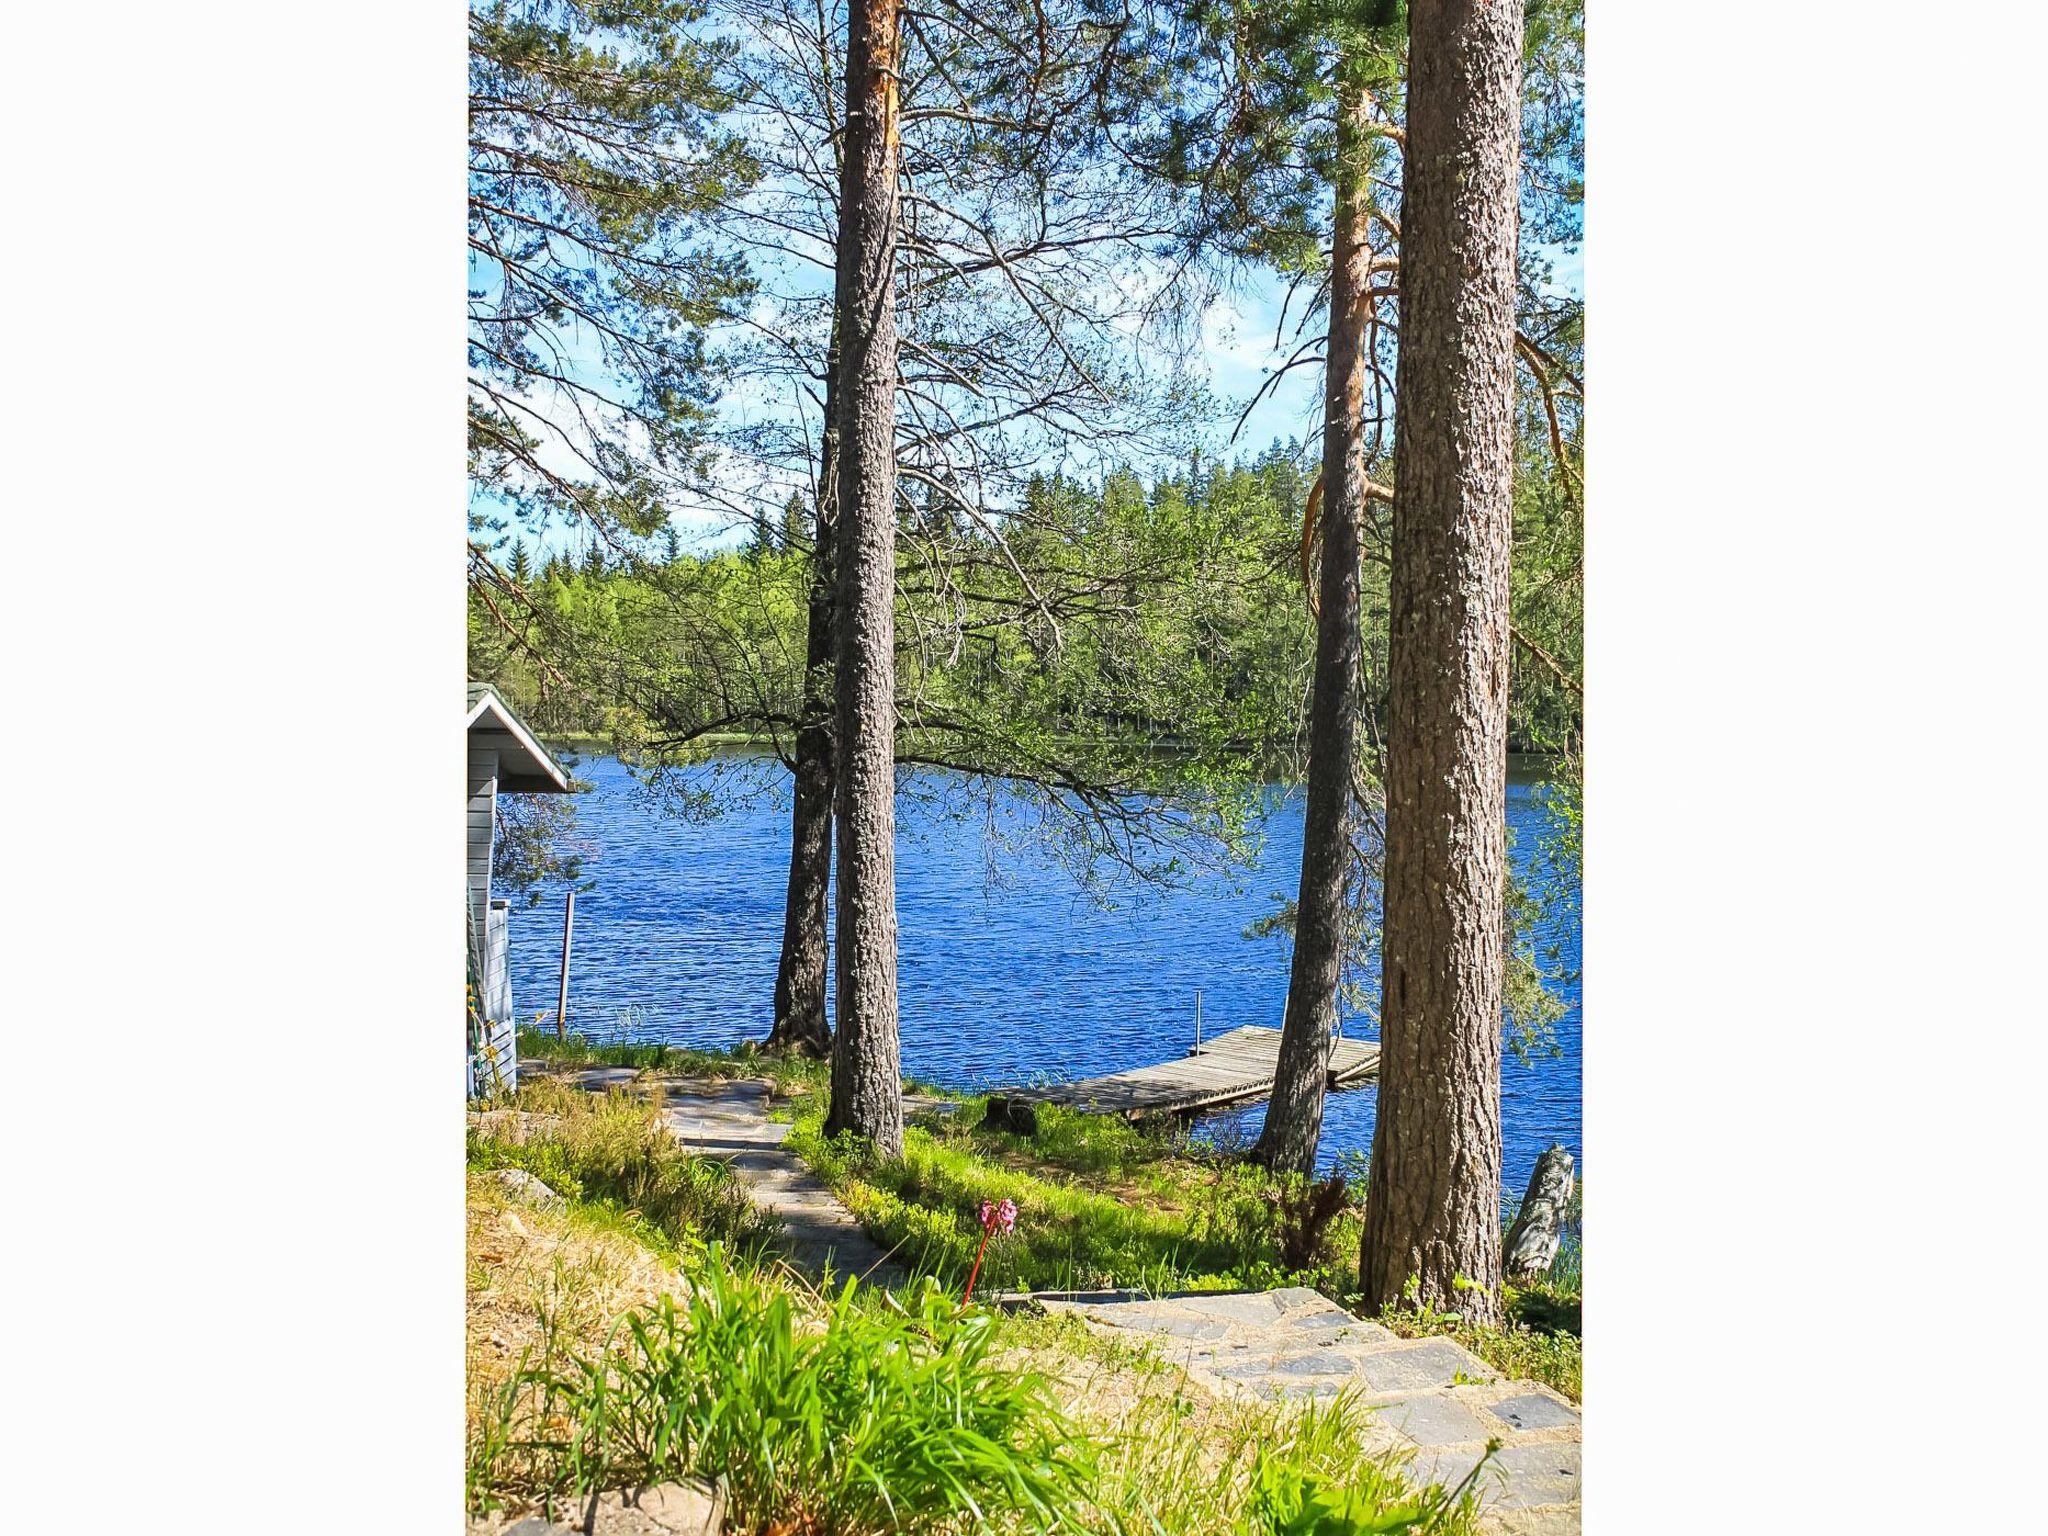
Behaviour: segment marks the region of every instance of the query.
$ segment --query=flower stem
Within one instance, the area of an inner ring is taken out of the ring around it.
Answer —
[[[974,1287],[990,1235],[988,1229],[984,1228],[984,1232],[970,1274],[963,1299],[963,1306],[971,1301]]]

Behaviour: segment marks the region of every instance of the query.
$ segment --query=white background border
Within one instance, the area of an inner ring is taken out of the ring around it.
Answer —
[[[1596,2],[1590,21],[1590,559],[1586,1142],[1596,1168],[1588,1290],[1588,1531],[2016,1529],[2038,1447],[2042,1029],[2043,291],[2037,11],[1781,5],[1739,15]],[[24,1505],[111,1530],[143,1511],[223,1531],[453,1530],[461,1480],[460,1065],[449,1020],[460,955],[461,391],[463,11],[375,0],[345,8],[101,5],[84,29],[44,7],[14,20],[7,433],[11,1012],[9,1417]]]

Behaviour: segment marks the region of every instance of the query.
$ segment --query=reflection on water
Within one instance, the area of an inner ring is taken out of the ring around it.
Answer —
[[[1026,824],[1028,810],[937,774],[920,774],[920,793],[899,795],[898,902],[903,1059],[906,1073],[958,1087],[1012,1084],[1043,1076],[1083,1077],[1164,1060],[1193,1043],[1195,990],[1202,990],[1205,1035],[1242,1024],[1280,1025],[1289,973],[1286,938],[1245,939],[1245,927],[1295,891],[1303,820],[1299,795],[1276,800],[1256,868],[1172,891],[1123,882],[1106,911],[1044,852],[1012,843],[993,850],[987,833]],[[696,824],[663,812],[614,758],[585,758],[576,773],[596,787],[578,799],[578,832],[592,889],[578,894],[570,1005],[571,1027],[603,1039],[621,1034],[692,1046],[719,1047],[764,1035],[769,1025],[787,869],[787,806],[778,793],[758,793],[718,819]],[[1561,989],[1570,1007],[1556,1029],[1560,1055],[1503,1064],[1504,1185],[1517,1196],[1542,1148],[1557,1140],[1580,1156],[1579,915],[1574,902],[1537,936],[1574,978]],[[525,1018],[554,1006],[562,892],[550,887],[537,908],[513,914],[514,999]],[[1370,1085],[1330,1096],[1319,1155],[1326,1167],[1342,1152],[1370,1148],[1376,1092]],[[1517,771],[1508,786],[1517,865],[1527,867],[1545,819],[1538,779]],[[1226,1140],[1257,1135],[1261,1105],[1208,1118],[1204,1128]],[[762,761],[738,766],[765,782],[787,778]]]

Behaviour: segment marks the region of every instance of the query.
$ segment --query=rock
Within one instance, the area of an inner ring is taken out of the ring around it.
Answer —
[[[1530,1430],[1577,1427],[1581,1421],[1578,1411],[1554,1396],[1540,1392],[1530,1392],[1517,1395],[1489,1405],[1487,1410],[1513,1430]]]
[[[723,1528],[725,1499],[722,1485],[691,1479],[636,1489],[619,1490],[600,1495],[593,1510],[587,1496],[573,1505],[558,1505],[558,1519],[552,1522],[537,1513],[507,1525],[475,1520],[469,1522],[469,1536],[586,1536],[585,1517],[590,1519],[587,1536],[718,1536]]]
[[[1035,1106],[1031,1102],[1002,1095],[991,1095],[988,1100],[986,1114],[981,1128],[1001,1130],[1029,1137],[1036,1135],[1038,1130]]]
[[[488,1176],[500,1185],[509,1196],[542,1208],[556,1208],[564,1203],[563,1197],[544,1182],[525,1170],[514,1168],[492,1170]]]
[[[592,1536],[717,1536],[723,1527],[724,1499],[721,1487],[692,1480],[606,1494],[599,1499]]]

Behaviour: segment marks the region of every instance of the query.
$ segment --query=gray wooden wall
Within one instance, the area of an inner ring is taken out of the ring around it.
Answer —
[[[468,750],[468,788],[466,812],[467,930],[473,950],[471,968],[479,979],[479,1005],[491,1026],[487,1034],[506,1087],[516,1083],[516,1039],[509,980],[509,913],[505,903],[491,900],[491,861],[499,755],[496,748],[471,743]],[[490,1086],[479,1080],[478,1061],[471,1060],[472,1092]]]
[[[490,897],[494,809],[498,767],[498,749],[471,743],[468,750],[467,841],[467,872],[471,930],[481,941]]]

